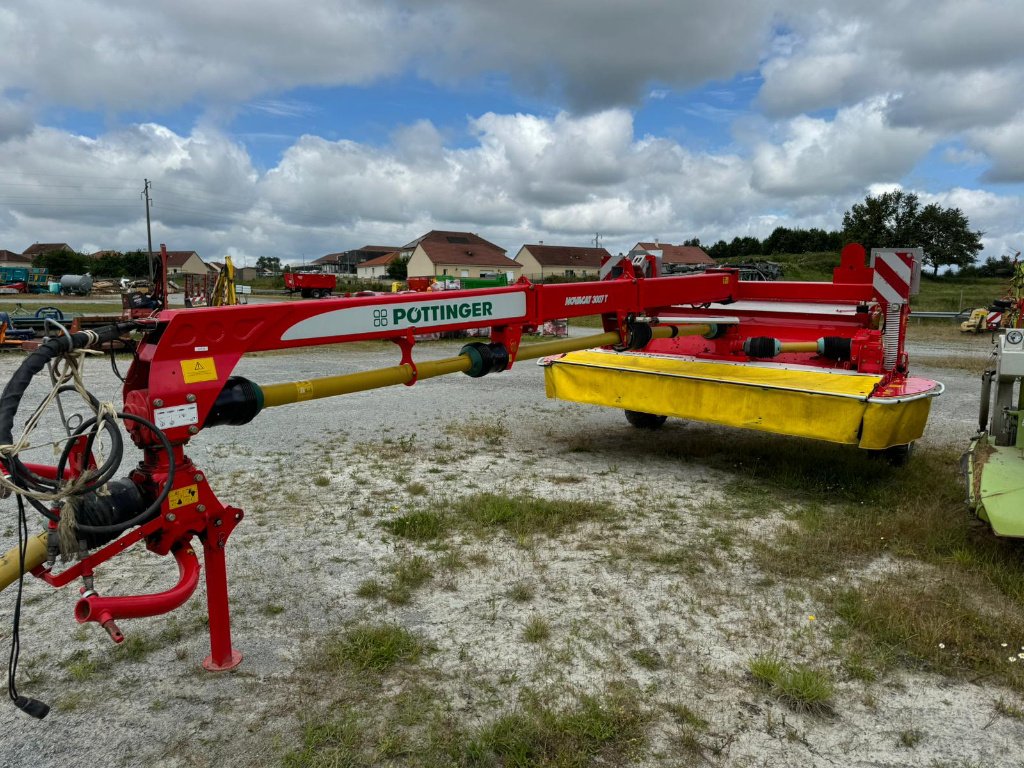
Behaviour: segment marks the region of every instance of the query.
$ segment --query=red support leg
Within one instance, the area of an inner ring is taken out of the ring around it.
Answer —
[[[227,583],[225,547],[230,528],[219,527],[216,520],[211,525],[204,542],[208,610],[211,653],[203,662],[203,667],[209,671],[221,671],[231,669],[241,663],[242,653],[232,648]]]

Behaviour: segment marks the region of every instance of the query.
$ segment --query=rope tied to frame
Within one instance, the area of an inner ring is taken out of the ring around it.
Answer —
[[[117,408],[110,402],[97,402],[85,387],[84,380],[85,361],[89,356],[102,355],[101,351],[86,347],[64,352],[54,363],[51,390],[27,420],[19,438],[12,443],[0,445],[0,458],[9,461],[31,446],[30,437],[49,407],[56,402],[61,391],[71,385],[95,413],[97,433],[106,420],[114,421],[117,417]],[[6,474],[0,473],[0,488],[6,496],[14,493],[32,498],[38,501],[59,504],[70,513],[68,525],[74,527],[74,514],[72,506],[66,501],[81,494],[83,487],[88,485],[94,477],[92,470],[85,469],[78,475],[51,492],[25,488],[18,485]],[[89,337],[88,346],[100,342],[100,337],[93,331],[82,331]],[[62,527],[64,524],[64,516],[62,511]]]

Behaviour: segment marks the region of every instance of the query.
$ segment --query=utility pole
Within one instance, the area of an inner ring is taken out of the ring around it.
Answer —
[[[150,282],[153,283],[155,279],[153,260],[150,211],[151,199],[149,193],[151,187],[151,183],[148,179],[144,179],[144,189],[142,192],[142,196],[145,201],[147,233],[148,255],[148,260],[147,260]]]

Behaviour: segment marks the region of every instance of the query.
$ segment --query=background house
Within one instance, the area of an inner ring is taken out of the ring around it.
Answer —
[[[22,252],[22,256],[31,261],[39,256],[56,251],[61,251],[74,253],[74,249],[66,243],[39,243],[37,242]]]
[[[356,273],[359,279],[376,280],[387,278],[387,271],[390,264],[397,260],[401,256],[397,250],[363,262],[356,267]]]
[[[694,270],[716,265],[715,261],[700,247],[676,245],[655,242],[638,242],[630,252],[632,254],[644,251],[648,253],[661,255],[663,268],[666,272]]]
[[[400,250],[397,246],[364,245],[360,248],[342,252],[328,254],[312,262],[312,266],[318,267],[324,272],[339,274],[359,274],[357,270],[359,265]]]
[[[207,266],[195,251],[168,251],[167,270],[169,275],[188,274],[204,275],[209,273],[209,269]]]
[[[0,265],[18,267],[28,267],[32,266],[32,259],[21,254],[4,249],[0,249]]]
[[[407,272],[410,277],[430,277],[441,276],[477,278],[505,274],[513,280],[517,278],[522,266],[506,256],[504,249],[472,233],[441,231],[434,230],[400,249],[400,255],[410,254]]]
[[[521,274],[536,280],[554,276],[569,277],[597,277],[602,260],[611,257],[605,248],[562,246],[539,244],[528,244],[521,247],[514,260],[522,265]]]

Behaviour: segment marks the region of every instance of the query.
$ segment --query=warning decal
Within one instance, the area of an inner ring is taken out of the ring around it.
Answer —
[[[171,509],[175,509],[194,504],[198,502],[198,485],[191,485],[172,490],[168,495],[168,505]]]
[[[214,381],[218,379],[215,365],[214,358],[210,357],[201,358],[186,360],[182,360],[180,363],[185,383],[194,383],[206,381]]]

